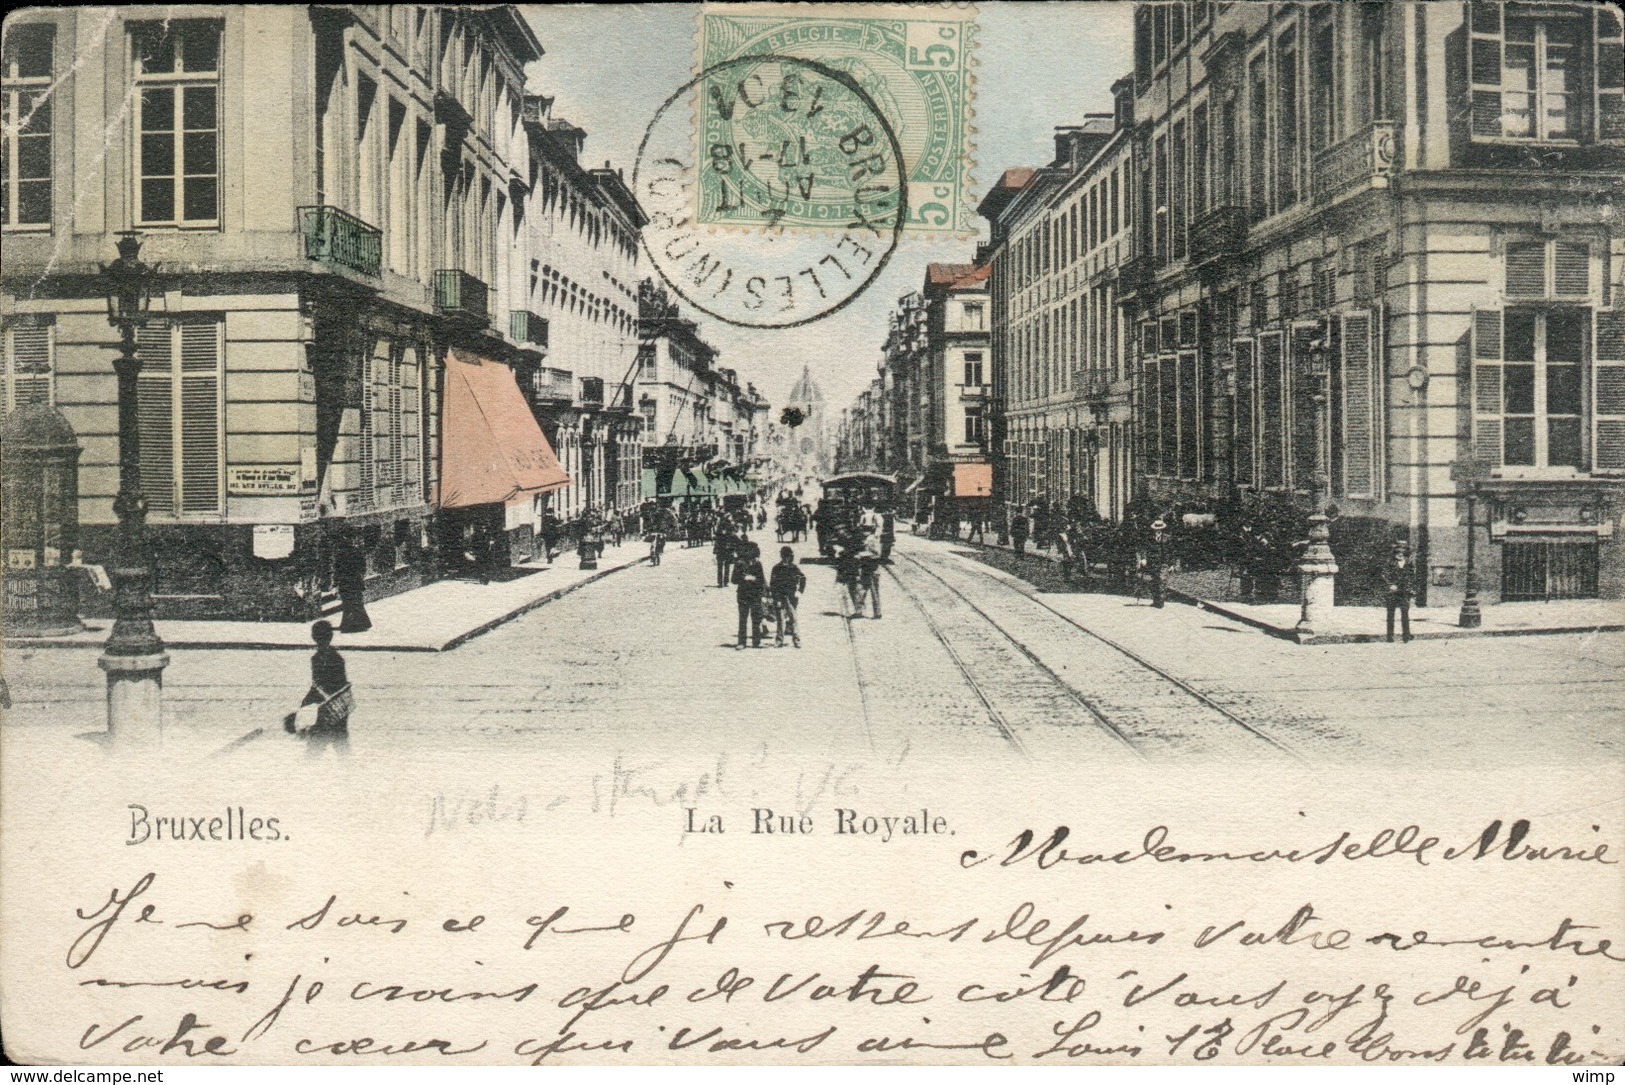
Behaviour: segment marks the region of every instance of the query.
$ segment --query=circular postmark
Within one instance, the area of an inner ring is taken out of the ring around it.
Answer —
[[[844,308],[877,278],[894,252],[907,216],[907,174],[898,137],[871,96],[847,73],[808,58],[761,54],[724,61],[705,70],[666,99],[647,128],[634,167],[632,190],[648,218],[640,239],[652,265],[677,296],[717,320],[747,328],[787,328],[808,324]],[[828,223],[818,228],[784,224],[787,219]]]

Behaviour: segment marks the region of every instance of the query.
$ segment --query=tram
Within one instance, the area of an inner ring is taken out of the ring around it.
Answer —
[[[814,513],[814,525],[820,554],[826,557],[833,556],[837,538],[845,527],[854,521],[865,504],[872,504],[881,511],[895,511],[897,495],[897,481],[894,476],[864,472],[855,472],[825,478],[821,484],[823,494]]]

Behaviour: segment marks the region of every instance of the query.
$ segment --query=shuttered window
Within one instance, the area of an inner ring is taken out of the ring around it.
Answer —
[[[1260,484],[1266,488],[1283,488],[1286,484],[1284,448],[1286,408],[1285,360],[1281,332],[1266,332],[1258,337],[1257,412],[1259,420],[1259,444]]]
[[[363,384],[357,449],[358,485],[350,506],[357,510],[384,510],[420,504],[422,499],[421,468],[422,435],[419,402],[420,363],[417,348],[393,343],[381,337],[368,357]]]
[[[1356,312],[1340,316],[1340,336],[1342,451],[1342,490],[1347,497],[1366,498],[1379,496],[1378,475],[1380,464],[1380,370],[1375,340],[1373,314],[1369,312]]]
[[[1469,3],[1469,89],[1470,134],[1474,140],[1551,141],[1625,141],[1625,78],[1621,71],[1621,20],[1609,4],[1540,7],[1487,0]]]
[[[1592,422],[1593,472],[1616,474],[1625,473],[1625,309],[1598,310],[1595,315]]]
[[[1504,311],[1486,310],[1475,313],[1472,345],[1473,369],[1474,457],[1491,467],[1580,468],[1584,465],[1584,370],[1592,319],[1589,310],[1577,307],[1511,307]],[[1595,378],[1603,376],[1599,365]]]
[[[1257,450],[1256,443],[1254,342],[1250,340],[1237,340],[1234,344],[1235,372],[1234,469],[1237,485],[1257,486]]]
[[[55,323],[44,317],[20,316],[7,323],[4,332],[4,369],[0,376],[4,386],[0,393],[0,406],[6,413],[32,403],[54,404],[53,361]]]
[[[142,490],[150,513],[176,515],[207,515],[221,512],[222,439],[222,325],[218,318],[180,321],[152,321],[138,331],[137,346],[143,366],[138,382]]]
[[[1554,241],[1509,241],[1505,251],[1506,295],[1512,298],[1582,298],[1589,296],[1591,284],[1591,246],[1583,241],[1558,240]]]

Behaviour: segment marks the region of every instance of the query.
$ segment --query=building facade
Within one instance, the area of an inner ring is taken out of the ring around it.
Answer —
[[[1130,310],[1146,494],[1159,505],[1248,516],[1334,504],[1339,602],[1374,602],[1391,542],[1407,540],[1427,575],[1427,602],[1452,606],[1463,599],[1468,532],[1475,531],[1484,601],[1620,595],[1625,586],[1619,531],[1625,463],[1625,310],[1620,309],[1625,238],[1619,215],[1625,133],[1619,12],[1606,4],[1439,3],[1346,5],[1146,4],[1137,11],[1134,84],[1137,256],[1121,272],[1120,293]]]
[[[537,497],[529,515],[538,521],[545,501],[560,518],[571,519],[589,505],[601,510],[634,507],[641,499],[643,421],[632,399],[633,370],[638,356],[638,235],[646,219],[619,172],[606,162],[603,167],[586,168],[580,160],[587,132],[554,114],[552,98],[531,95],[524,102],[524,122],[530,153],[523,245],[513,250],[546,337],[547,359],[527,372],[545,432],[575,484],[553,495]]]
[[[1126,81],[1117,84],[1114,113],[1086,116],[1084,124],[1056,129],[1054,159],[1041,169],[1009,169],[984,199],[980,211],[990,221],[993,313],[994,402],[997,406],[995,490],[1001,500],[1013,503],[1043,502],[1081,516],[1089,510],[1105,519],[1119,520],[1132,497],[1135,464],[1131,382],[1117,276],[1133,254],[1133,117]]]
[[[117,469],[116,395],[100,273],[119,231],[141,231],[143,259],[161,266],[152,318],[139,334],[142,482],[156,558],[159,614],[307,617],[320,610],[338,548],[364,551],[370,592],[398,591],[434,574],[445,356],[452,350],[508,366],[536,356],[535,342],[513,336],[508,314],[530,307],[508,255],[519,239],[527,163],[522,115],[524,68],[542,49],[515,8],[230,6],[201,8],[33,9],[5,20],[4,83],[7,111],[3,288],[7,410],[23,396],[48,396],[78,433],[81,537],[86,562],[105,561],[112,550]]]
[[[925,462],[919,492],[931,497],[977,499],[989,498],[991,477],[987,455],[987,403],[991,369],[989,291],[990,264],[932,264],[927,267],[922,294],[925,305],[925,347],[916,379],[920,390]]]

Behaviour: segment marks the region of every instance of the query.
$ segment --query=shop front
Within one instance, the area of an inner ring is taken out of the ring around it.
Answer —
[[[440,481],[436,501],[441,568],[448,575],[475,572],[482,576],[534,554],[541,532],[542,497],[572,484],[543,433],[508,366],[455,348],[446,354],[442,426],[443,439]]]

